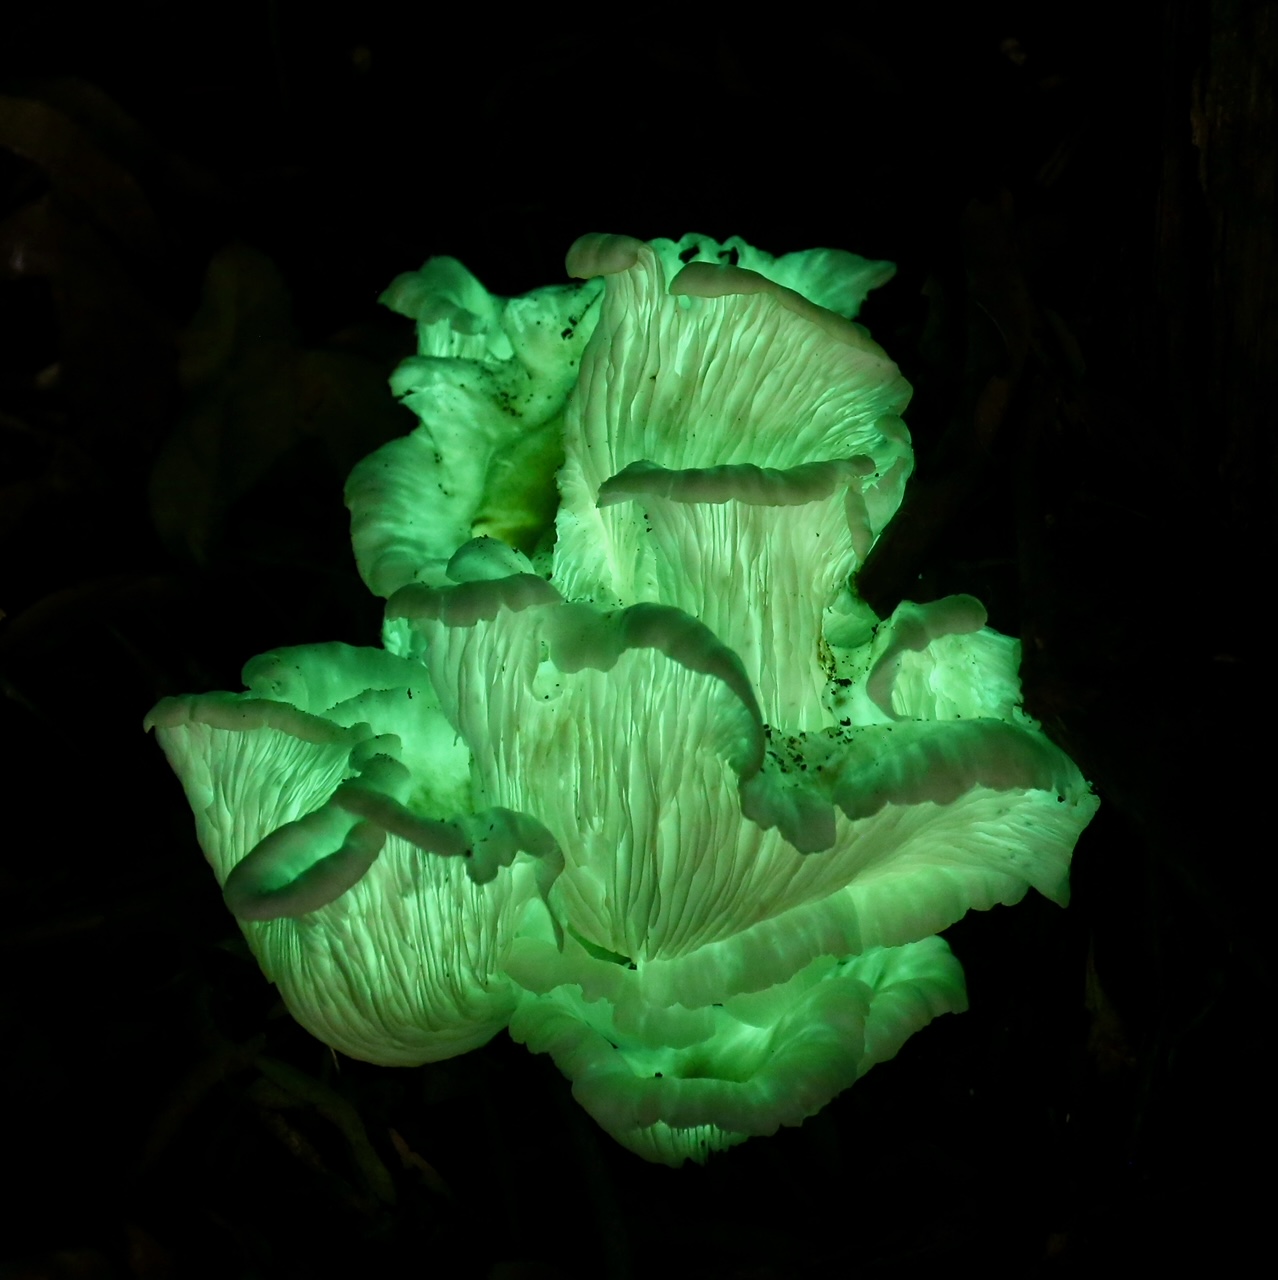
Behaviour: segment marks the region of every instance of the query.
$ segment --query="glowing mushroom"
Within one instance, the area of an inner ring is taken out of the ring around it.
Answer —
[[[1016,901],[1031,888],[1064,903],[1071,849],[1098,803],[1076,768],[1019,708],[1018,645],[988,629],[980,603],[961,595],[875,617],[854,593],[854,573],[897,508],[912,463],[901,374],[851,316],[891,267],[829,250],[772,258],[740,242],[587,236],[571,248],[567,268],[590,281],[497,300],[450,258],[396,281],[384,300],[417,321],[421,349],[391,384],[422,418],[418,430],[359,463],[346,490],[357,562],[370,589],[388,599],[382,650],[319,646],[257,658],[244,671],[248,693],[165,700],[150,717],[194,807],[202,845],[262,965],[301,1022],[335,1048],[378,1063],[411,1064],[465,1052],[504,1028],[535,1051],[550,1053],[598,1124],[645,1158],[676,1164],[809,1117],[936,1015],[965,1007],[961,969],[937,934],[968,911]]]

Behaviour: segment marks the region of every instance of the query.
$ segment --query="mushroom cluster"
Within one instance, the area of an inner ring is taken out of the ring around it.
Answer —
[[[1077,769],[1020,708],[1018,643],[987,628],[981,604],[967,596],[901,606],[882,620],[855,594],[855,571],[898,507],[913,461],[903,412],[911,389],[853,316],[892,266],[827,249],[771,257],[742,242],[689,235],[678,241],[586,236],[567,255],[572,283],[500,300],[448,257],[396,279],[382,300],[417,324],[419,350],[391,379],[420,425],[359,463],[347,484],[354,550],[364,582],[387,602],[381,647],[320,644],[275,651],[247,663],[243,691],[164,699],[147,718],[187,792],[203,849],[256,957],[298,1021],[331,1047],[368,1061],[408,1066],[467,1052],[503,1029],[534,1051],[551,1053],[582,1106],[617,1140],[648,1159],[673,1164],[802,1122],[937,1015],[965,1007],[963,973],[939,933],[970,910],[1019,901],[1029,888],[1064,903],[1071,850],[1098,803]]]

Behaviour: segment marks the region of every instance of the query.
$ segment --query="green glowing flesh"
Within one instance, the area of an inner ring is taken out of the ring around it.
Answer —
[[[592,1117],[644,1158],[674,1164],[803,1121],[938,1014],[964,1008],[963,974],[938,933],[969,910],[1016,902],[1031,888],[1064,903],[1071,850],[1097,803],[1075,767],[1019,709],[1018,644],[985,628],[983,609],[968,597],[900,608],[881,621],[854,594],[851,577],[896,510],[913,461],[903,413],[910,390],[891,361],[849,318],[892,268],[829,250],[772,258],[744,244],[691,237],[645,245],[619,237],[578,242],[569,265],[606,276],[499,300],[450,258],[394,281],[382,300],[418,325],[419,351],[391,380],[421,425],[359,463],[346,486],[356,560],[369,589],[388,599],[382,648],[319,645],[276,651],[248,663],[245,691],[164,700],[148,718],[188,794],[202,846],[255,954],[299,1021],[329,1045],[375,1063],[410,1065],[466,1052],[504,1028],[532,1050],[550,1053]]]

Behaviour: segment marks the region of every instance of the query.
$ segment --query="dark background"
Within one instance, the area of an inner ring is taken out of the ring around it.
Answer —
[[[0,1277],[267,1277],[325,1274],[544,1277],[893,1275],[965,1265],[1030,1276],[1191,1263],[1230,1272],[1254,1237],[1273,1152],[1260,1048],[1271,1014],[1272,688],[1264,611],[1273,573],[1278,5],[1199,0],[1164,4],[848,5],[815,22],[781,8],[765,24],[660,11],[512,20],[390,4],[221,3],[217,6],[27,4],[7,16],[0,79],[0,713],[5,752],[1,1010],[5,1210],[0,1219]],[[459,256],[495,291],[513,293],[562,278],[562,252],[584,230],[743,237],[774,253],[827,244],[900,264],[861,316],[911,379],[918,470],[905,506],[861,575],[876,606],[970,590],[1024,643],[1027,704],[1095,782],[1103,808],[1078,845],[1069,911],[1036,900],[968,918],[947,934],[969,973],[971,1012],[939,1021],[809,1123],[677,1172],[641,1163],[594,1129],[551,1064],[500,1037],[479,1053],[411,1072],[338,1060],[290,1022],[251,961],[201,859],[181,791],[140,720],[161,695],[238,685],[239,664],[265,648],[322,640],[374,643],[380,610],[353,572],[340,486],[354,461],[413,424],[384,388],[413,335],[375,301],[390,279],[438,252]]]

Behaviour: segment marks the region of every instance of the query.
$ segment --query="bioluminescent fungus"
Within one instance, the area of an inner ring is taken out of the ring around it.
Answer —
[[[381,647],[314,645],[266,654],[244,668],[246,691],[163,700],[148,718],[188,793],[202,846],[256,956],[298,1020],[327,1044],[372,1063],[411,1065],[465,1053],[504,1028],[534,1051],[550,1053],[584,1107],[616,1139],[648,1159],[674,1164],[808,1118],[938,1014],[964,1008],[963,973],[938,933],[969,911],[1017,901],[1030,888],[1064,903],[1071,850],[1098,803],[1077,769],[1019,708],[1018,643],[989,629],[970,596],[902,606],[881,620],[855,594],[854,573],[898,507],[912,465],[905,380],[852,316],[891,266],[830,250],[771,257],[744,243],[586,236],[568,254],[569,273],[587,279],[508,300],[493,297],[456,261],[439,257],[393,283],[382,300],[417,323],[420,352],[397,369],[391,384],[421,424],[359,463],[346,486],[355,556],[367,587],[388,600]]]

